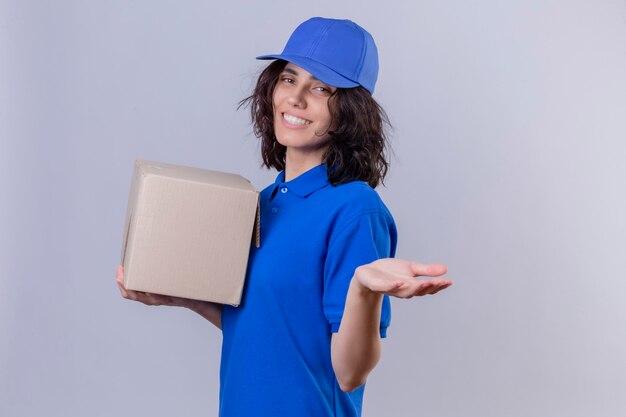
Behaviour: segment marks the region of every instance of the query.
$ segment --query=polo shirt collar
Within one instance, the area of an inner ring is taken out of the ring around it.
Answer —
[[[288,188],[289,191],[300,197],[305,198],[311,194],[329,184],[326,163],[321,164],[312,168],[293,179],[285,183],[285,171],[283,170],[278,174],[274,184],[274,189],[271,195],[273,198],[278,188],[283,186]]]

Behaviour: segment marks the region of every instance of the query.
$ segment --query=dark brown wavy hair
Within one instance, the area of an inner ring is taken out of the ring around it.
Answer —
[[[328,104],[331,117],[330,125],[338,128],[328,132],[330,139],[329,147],[322,158],[328,168],[328,179],[331,184],[336,185],[356,180],[367,182],[373,188],[383,182],[388,170],[389,163],[386,159],[388,144],[387,129],[392,128],[384,110],[364,87],[359,86],[354,88],[339,88],[330,96]],[[254,135],[261,139],[261,150],[264,167],[273,168],[279,171],[285,168],[286,147],[277,142],[274,132],[274,122],[273,93],[279,76],[288,62],[282,60],[275,60],[262,71],[252,94],[239,102],[238,108],[249,106]]]

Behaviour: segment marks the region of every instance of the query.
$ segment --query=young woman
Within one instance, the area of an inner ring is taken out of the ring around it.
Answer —
[[[220,376],[220,417],[305,416],[360,416],[365,380],[380,358],[380,339],[385,337],[390,321],[390,296],[405,298],[435,293],[453,284],[448,278],[416,279],[420,276],[439,277],[447,271],[445,265],[425,265],[393,258],[397,240],[394,220],[374,189],[384,179],[388,164],[385,158],[385,113],[372,97],[378,70],[377,50],[372,35],[350,20],[313,18],[301,24],[291,36],[282,54],[257,57],[273,60],[260,75],[254,93],[240,104],[250,106],[255,134],[261,138],[264,165],[279,171],[276,181],[261,192],[261,224],[263,240],[260,248],[251,247],[247,276],[241,305],[236,307],[126,290],[123,286],[123,269],[118,267],[117,280],[123,297],[151,305],[184,306],[198,313],[222,330],[223,336]]]

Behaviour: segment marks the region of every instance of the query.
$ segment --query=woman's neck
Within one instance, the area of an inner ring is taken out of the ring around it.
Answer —
[[[303,173],[321,164],[326,148],[316,150],[316,151],[307,153],[295,152],[291,148],[287,148],[285,160],[285,182],[289,181],[297,177]]]

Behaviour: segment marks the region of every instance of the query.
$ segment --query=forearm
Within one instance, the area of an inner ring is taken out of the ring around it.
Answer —
[[[221,329],[221,319],[222,305],[217,303],[202,301],[193,300],[193,301],[189,303],[191,304],[184,306],[193,311],[209,321],[218,328]]]
[[[339,331],[333,336],[331,344],[331,358],[335,374],[342,390],[351,391],[364,384],[368,375],[378,362],[381,354],[381,344],[379,330],[383,295],[372,291],[362,286],[353,278],[349,288],[342,320]]]

